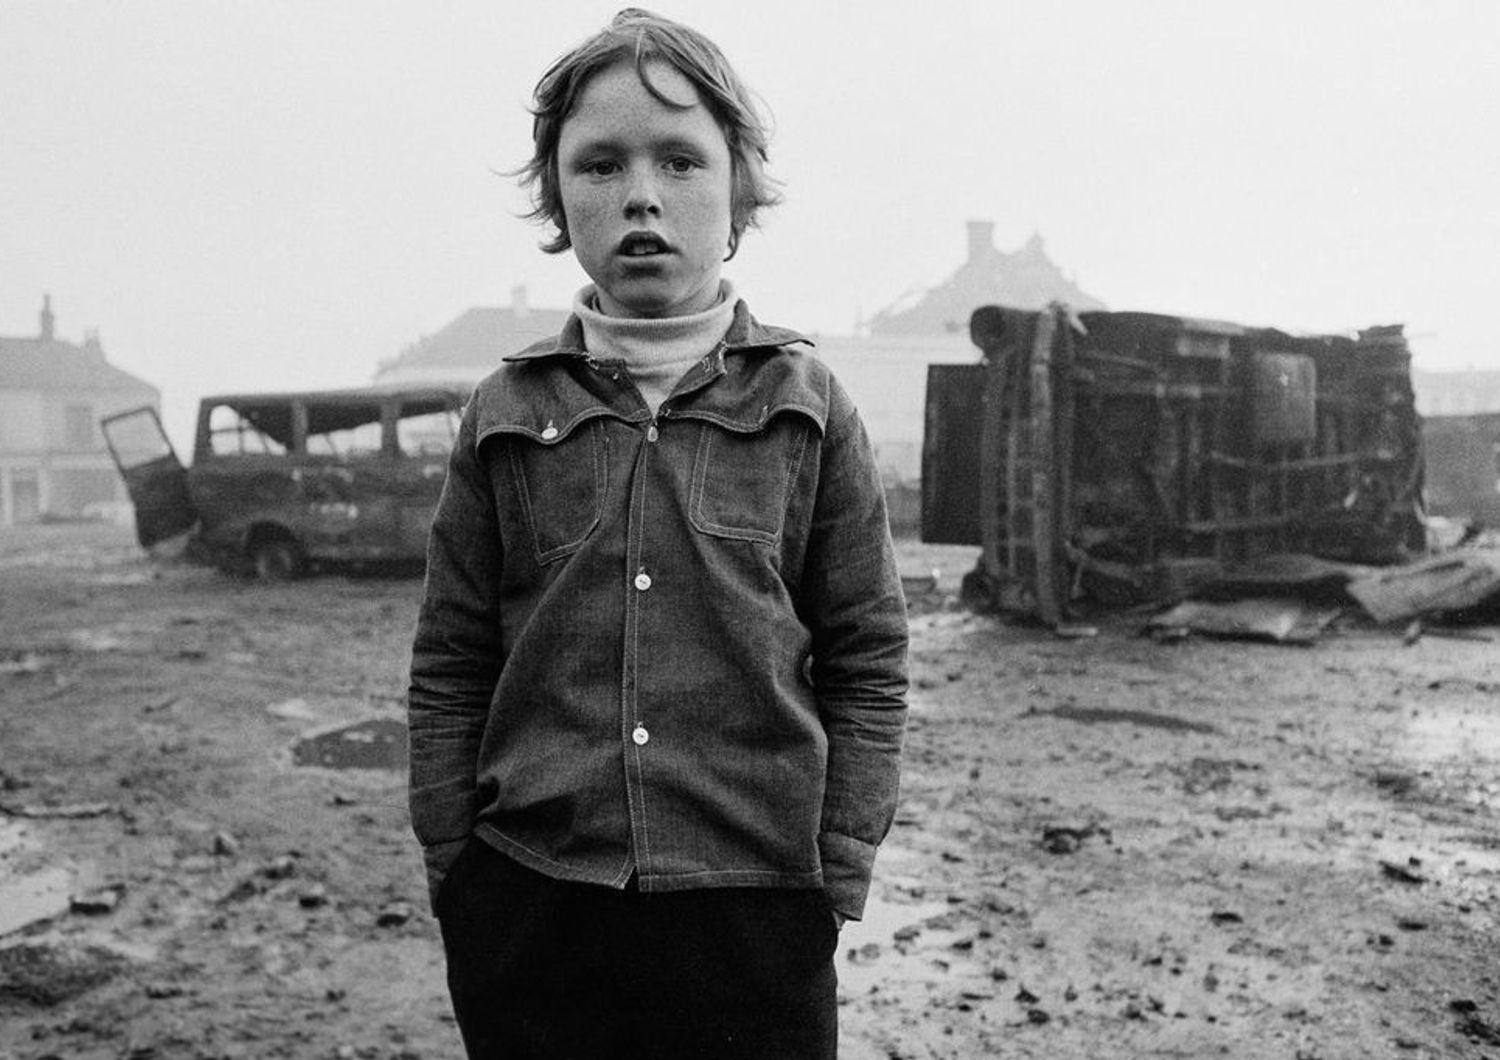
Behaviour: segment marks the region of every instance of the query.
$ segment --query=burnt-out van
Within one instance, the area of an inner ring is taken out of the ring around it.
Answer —
[[[248,571],[265,580],[288,579],[317,566],[387,564],[421,560],[467,391],[457,386],[427,385],[304,392],[235,394],[205,397],[200,404],[191,465],[184,468],[152,407],[142,407],[101,420],[106,439],[135,506],[137,538],[145,548],[186,534],[190,553],[227,569]]]

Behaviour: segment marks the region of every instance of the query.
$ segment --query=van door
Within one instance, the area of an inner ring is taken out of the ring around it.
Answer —
[[[390,483],[392,468],[384,437],[384,401],[380,396],[312,395],[304,401],[306,420],[304,451],[297,458],[297,473],[303,505],[298,532],[310,557],[335,561],[379,561],[389,559],[397,521]]]
[[[147,547],[191,530],[199,522],[199,514],[191,499],[187,473],[166,435],[156,410],[149,405],[103,418],[100,422],[110,453],[125,483],[134,508],[137,538],[142,547]]]

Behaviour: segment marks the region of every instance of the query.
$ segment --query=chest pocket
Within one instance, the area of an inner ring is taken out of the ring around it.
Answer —
[[[606,441],[602,422],[593,419],[558,438],[539,440],[523,434],[511,434],[506,447],[520,513],[531,537],[537,561],[545,565],[575,553],[601,521],[606,487]]]
[[[774,544],[782,534],[793,484],[797,478],[814,425],[800,413],[781,413],[755,431],[737,431],[711,423],[702,423],[695,461],[689,510],[692,525],[699,531],[713,536]]]

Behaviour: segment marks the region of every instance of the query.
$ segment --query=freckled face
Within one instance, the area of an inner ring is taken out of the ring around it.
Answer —
[[[728,250],[731,221],[731,158],[725,136],[693,84],[665,62],[650,61],[645,73],[664,96],[691,105],[683,110],[667,106],[648,91],[630,62],[620,63],[596,75],[585,86],[561,128],[558,147],[559,185],[568,234],[578,261],[597,288],[600,307],[605,314],[629,317],[667,317],[699,312],[712,306],[718,298],[720,269]]]

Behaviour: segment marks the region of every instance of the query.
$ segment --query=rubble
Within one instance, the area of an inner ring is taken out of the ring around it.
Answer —
[[[385,906],[378,913],[376,919],[376,925],[380,927],[398,927],[407,923],[415,913],[410,903],[403,901],[396,901]]]
[[[95,943],[58,939],[35,940],[0,948],[0,1006],[7,1001],[46,1008],[58,1005],[115,978],[129,967],[131,961],[119,952]]]
[[[90,916],[99,916],[115,912],[123,899],[126,889],[125,884],[116,883],[91,888],[86,891],[73,895],[70,900],[69,907],[70,911]]]

